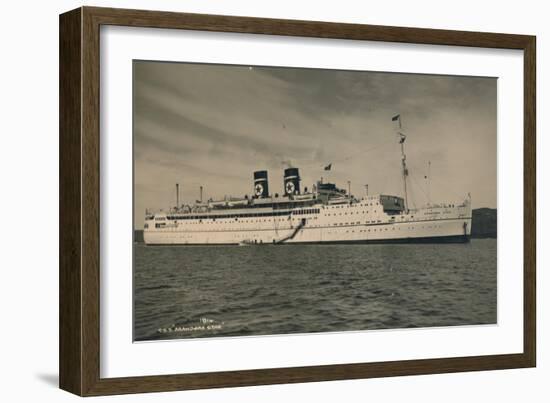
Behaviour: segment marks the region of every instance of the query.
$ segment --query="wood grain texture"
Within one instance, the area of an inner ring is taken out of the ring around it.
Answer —
[[[75,10],[60,16],[59,60],[60,64],[59,89],[60,96],[59,111],[59,178],[60,182],[59,227],[59,260],[60,264],[59,281],[59,331],[60,335],[59,346],[59,380],[61,388],[76,394],[82,394],[81,384],[82,370],[82,326],[81,286],[82,282],[81,257],[81,177],[80,173],[81,145],[81,77],[82,73],[81,54],[81,10]]]
[[[82,11],[82,96],[83,108],[81,112],[82,118],[82,219],[82,279],[83,283],[82,294],[82,327],[83,359],[82,388],[87,395],[97,382],[100,372],[100,270],[100,166],[99,91],[100,85],[99,76],[100,72],[99,63],[99,24],[94,21],[86,7]]]
[[[534,366],[536,362],[535,281],[536,216],[535,127],[536,100],[535,89],[535,38],[531,36],[348,24],[286,20],[83,7],[60,16],[60,387],[82,396],[303,382],[516,368]],[[524,53],[524,302],[524,353],[516,354],[318,366],[121,378],[100,378],[100,316],[99,293],[100,289],[99,244],[100,193],[99,78],[99,38],[101,25],[112,25],[312,37],[494,48],[522,49]]]
[[[134,10],[91,7],[87,9],[99,23],[107,25],[117,25],[210,31],[278,35],[358,40],[447,45],[454,45],[475,47],[523,49],[529,37],[524,35],[514,35],[494,33],[445,30],[354,24],[347,24],[326,22],[244,17],[138,10]]]
[[[524,51],[524,356],[531,366],[536,366],[536,41],[535,37],[530,37],[527,41]]]

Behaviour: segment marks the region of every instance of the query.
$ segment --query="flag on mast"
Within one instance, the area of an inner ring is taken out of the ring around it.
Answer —
[[[392,122],[393,122],[397,121],[398,123],[399,129],[401,129],[402,125],[401,119],[399,114],[396,115],[392,117]],[[404,139],[404,135],[402,133],[398,133],[400,134],[402,138],[400,143],[403,143]]]
[[[324,167],[325,172],[326,171],[330,171],[331,169],[332,163],[330,163]]]

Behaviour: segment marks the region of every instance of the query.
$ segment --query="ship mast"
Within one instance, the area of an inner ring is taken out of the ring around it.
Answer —
[[[398,128],[397,133],[399,138],[399,142],[401,149],[401,160],[402,174],[404,193],[404,206],[407,213],[409,212],[408,203],[407,185],[408,169],[406,163],[406,156],[404,148],[404,144],[406,139],[406,135],[402,131],[402,124],[400,115],[397,115],[392,118],[392,121],[398,121]]]
[[[428,165],[427,184],[427,193],[428,205],[431,205],[431,194],[430,190],[431,172],[431,161],[428,161]]]
[[[179,183],[176,183],[176,211],[178,211],[179,207]]]

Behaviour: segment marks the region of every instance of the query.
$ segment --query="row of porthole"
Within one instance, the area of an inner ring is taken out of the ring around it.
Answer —
[[[368,203],[360,204],[358,205],[363,207],[366,206],[374,206],[379,205],[381,204],[377,202],[375,203]],[[342,206],[344,205],[339,205],[341,206],[331,206],[327,207],[332,209],[335,208],[349,208],[348,205]]]
[[[236,221],[238,220],[222,221],[218,221],[214,220],[210,222],[204,222],[201,220],[197,221],[185,222],[182,223],[175,220],[173,223],[176,224],[183,224],[181,225],[190,224],[231,224],[236,222],[241,223],[250,223],[275,222],[284,222],[288,221],[288,219],[282,220],[262,219],[264,220],[244,220]],[[310,220],[316,220],[319,218],[317,217],[311,217],[307,219]],[[145,224],[145,228],[149,228],[147,224]]]
[[[441,228],[441,226],[430,226],[426,227],[422,226],[421,229],[425,229],[426,228],[430,229]],[[383,228],[385,229],[378,229],[380,230],[374,229],[373,228],[372,232],[377,232],[388,231],[388,228]],[[358,232],[362,233],[365,232],[371,232],[371,229],[367,229],[369,230],[359,230]],[[355,234],[355,230],[346,230],[346,233],[349,233],[350,231]],[[417,229],[419,228],[413,227],[408,227],[408,229]],[[396,228],[392,226],[392,230],[395,230]],[[402,228],[398,228],[396,229],[400,231],[401,229]]]
[[[428,226],[426,227],[422,226],[421,229],[425,229],[426,228],[430,229],[441,228],[441,226]],[[372,232],[377,232],[388,231],[388,228],[385,228],[381,229],[372,229]],[[359,230],[359,232],[371,232],[371,229],[366,229],[364,230]],[[350,232],[355,233],[355,230],[346,230],[346,234]],[[408,227],[409,230],[418,229],[417,227]],[[287,228],[283,229],[279,229],[282,231],[285,230],[289,230],[292,228]],[[392,231],[393,230],[397,229],[394,227],[392,227]],[[402,230],[398,226],[397,230]],[[207,232],[209,231],[204,231]]]
[[[360,211],[356,212],[350,212],[349,215],[356,214],[371,214],[370,211]],[[335,213],[331,214],[334,216],[348,215],[347,211],[346,213]],[[324,215],[326,216],[331,216],[331,215],[330,213],[326,214]],[[375,214],[378,212],[375,210],[374,209],[373,214]]]
[[[355,225],[359,225],[362,223],[358,222],[352,223],[347,222],[345,223],[335,223],[331,225],[336,226],[344,226]],[[165,229],[171,228],[175,228],[173,227],[166,227],[162,224],[158,224],[155,226],[157,229],[162,228],[167,228]],[[425,227],[425,226],[420,227],[423,229],[428,228],[428,229],[442,227],[440,226],[433,226],[435,227],[429,226]],[[408,227],[408,229],[415,229],[418,227]],[[311,227],[318,227],[322,225],[320,225],[314,225]],[[235,230],[243,230],[243,228],[238,228],[240,229],[232,229]],[[146,224],[145,228],[147,229],[148,227]],[[398,231],[402,228],[398,227]],[[190,223],[193,224],[198,224],[196,223]],[[395,227],[392,228],[395,229]]]

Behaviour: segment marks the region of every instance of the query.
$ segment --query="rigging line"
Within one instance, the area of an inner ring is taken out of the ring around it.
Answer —
[[[427,194],[424,190],[423,188],[418,181],[416,177],[417,176],[410,175],[410,176],[414,182],[417,188],[420,189],[420,190],[424,196],[428,199]]]
[[[376,150],[383,147],[394,143],[394,140],[391,140],[365,150],[361,150],[346,157],[338,160],[335,160],[335,162],[339,162],[346,161],[358,155]]]
[[[416,201],[416,194],[415,190],[413,186],[408,186],[408,196],[409,194],[408,200],[411,204],[412,202],[413,209],[417,210]],[[409,178],[412,178],[412,176],[408,175]]]
[[[437,179],[433,180],[435,179],[431,178],[432,183],[434,183],[434,182],[441,187],[446,191],[452,194],[452,195],[458,199],[463,198],[464,196],[457,193],[453,188],[449,187],[443,182]]]
[[[355,153],[349,155],[345,157],[328,161],[326,162],[332,164],[347,161],[357,156],[362,154],[371,152],[394,143],[395,140],[392,139],[392,140],[367,149],[361,150]],[[323,166],[327,163],[323,164],[320,164],[316,162],[313,162],[309,164],[300,164],[301,167],[319,166]]]
[[[432,165],[432,169],[429,178],[430,182],[433,184],[439,185],[438,187],[442,188],[442,189],[458,199],[459,199],[465,196],[460,194],[459,194],[451,187],[450,187],[445,183],[437,179],[437,176],[434,178],[433,174],[434,170]],[[425,167],[421,168],[423,169],[415,169],[416,172],[425,172]],[[411,164],[410,165],[412,168],[419,167],[413,164]],[[434,187],[432,185],[432,191]]]
[[[415,184],[421,191],[427,199],[427,193],[424,189],[420,182],[418,180],[416,175],[410,175]]]
[[[409,211],[412,203],[412,209],[414,210],[418,209],[417,208],[415,200],[415,193],[413,189],[408,189],[408,195]]]

